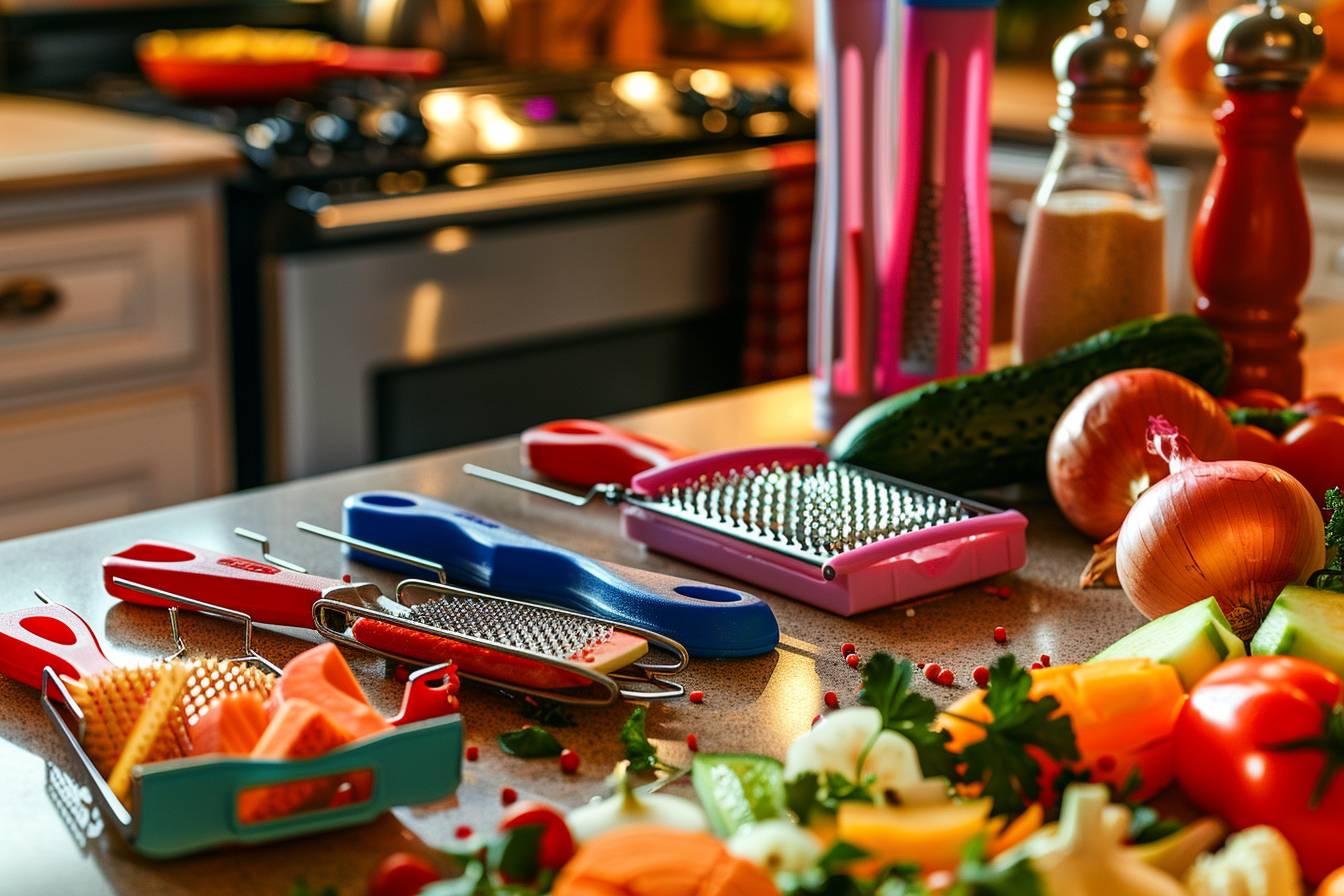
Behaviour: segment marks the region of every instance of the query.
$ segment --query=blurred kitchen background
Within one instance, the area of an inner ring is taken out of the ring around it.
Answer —
[[[545,419],[600,416],[805,372],[816,105],[807,0],[359,0],[165,3],[161,0],[10,0],[0,7],[0,463],[0,538],[513,433]],[[1057,36],[1086,20],[1085,1],[1006,0],[999,9],[991,168],[997,339],[1008,337],[1022,226],[1054,137],[1046,124],[1056,105],[1048,53]],[[1171,307],[1188,310],[1193,298],[1187,256],[1192,218],[1217,151],[1209,116],[1220,90],[1209,74],[1202,36],[1223,3],[1156,0],[1130,5],[1134,24],[1156,39],[1162,59],[1153,97],[1154,158],[1166,214]],[[1308,89],[1312,122],[1300,152],[1318,242],[1307,303],[1344,299],[1344,117],[1344,59],[1337,55]],[[1311,4],[1329,33],[1344,34],[1344,2]]]

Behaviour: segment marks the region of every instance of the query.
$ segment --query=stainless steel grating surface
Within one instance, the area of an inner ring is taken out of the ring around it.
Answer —
[[[441,629],[450,637],[455,633],[558,659],[566,659],[609,639],[613,632],[612,627],[545,608],[483,598],[462,596],[429,600],[410,607],[408,617],[414,621]]]
[[[956,498],[891,481],[855,467],[834,463],[786,468],[777,463],[759,465],[674,486],[647,498],[632,499],[642,507],[699,525],[823,566],[835,555],[894,536],[945,523],[966,519],[980,512]]]

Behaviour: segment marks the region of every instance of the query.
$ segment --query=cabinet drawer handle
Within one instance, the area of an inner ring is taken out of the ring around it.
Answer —
[[[34,277],[25,277],[12,280],[0,286],[0,320],[17,320],[37,317],[55,312],[61,301],[61,294],[57,287],[49,281]]]

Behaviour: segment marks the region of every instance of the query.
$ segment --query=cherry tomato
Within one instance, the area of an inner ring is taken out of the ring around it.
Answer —
[[[1259,388],[1252,388],[1243,390],[1226,397],[1238,407],[1247,407],[1262,408],[1272,410],[1281,410],[1289,407],[1290,403],[1286,398],[1270,390]]]
[[[548,869],[560,869],[575,853],[575,844],[562,814],[546,804],[534,801],[524,801],[513,804],[504,815],[499,825],[499,830],[504,831],[519,827],[540,826],[543,830],[538,858],[540,867]]]
[[[1316,892],[1315,896],[1344,896],[1344,865],[1340,865],[1342,866],[1329,875],[1320,885]]]
[[[1331,487],[1344,486],[1344,416],[1325,415],[1306,418],[1284,434],[1278,447],[1276,465],[1288,472],[1304,485],[1318,506],[1324,504],[1324,494]]]
[[[1234,427],[1236,443],[1236,459],[1253,461],[1272,465],[1276,464],[1278,441],[1272,433],[1258,426],[1250,425],[1239,425]]]
[[[1324,415],[1344,416],[1344,399],[1337,395],[1325,394],[1320,394],[1302,400],[1292,405],[1291,409],[1311,416]]]
[[[367,891],[368,896],[414,896],[431,883],[440,880],[442,876],[433,865],[421,856],[405,852],[397,852],[386,857],[376,868],[369,881]]]
[[[1229,661],[1213,669],[1195,685],[1177,719],[1174,734],[1177,779],[1183,791],[1201,809],[1218,814],[1236,830],[1262,824],[1277,828],[1294,847],[1306,878],[1315,882],[1324,878],[1338,866],[1344,841],[1344,772],[1326,765],[1344,758],[1344,683],[1335,673],[1313,662],[1289,656],[1254,656]],[[1319,800],[1312,799],[1318,786]]]

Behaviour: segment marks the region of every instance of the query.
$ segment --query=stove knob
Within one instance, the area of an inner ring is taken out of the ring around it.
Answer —
[[[306,130],[308,135],[315,144],[327,145],[339,149],[355,148],[362,142],[356,127],[350,120],[329,112],[320,112],[307,119]]]

